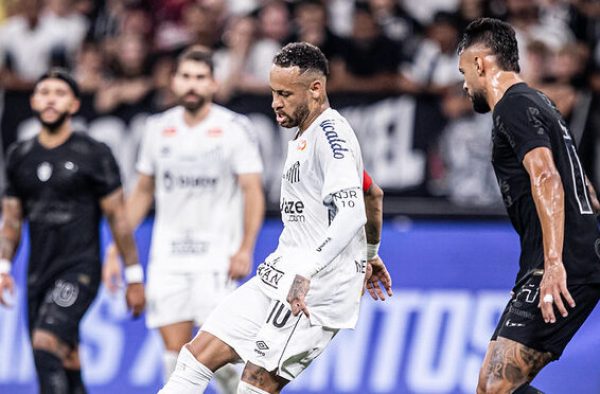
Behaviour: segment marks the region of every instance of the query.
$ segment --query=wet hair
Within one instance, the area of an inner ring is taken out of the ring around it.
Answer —
[[[489,48],[497,58],[498,65],[505,71],[520,72],[518,47],[514,29],[507,23],[497,19],[491,18],[479,18],[470,23],[465,30],[461,41],[458,47],[458,54],[462,53],[467,48],[476,44],[482,44]]]
[[[35,84],[36,88],[38,84],[47,79],[57,79],[61,80],[67,84],[76,98],[80,98],[80,90],[78,85],[74,78],[70,74],[66,69],[57,67],[53,67],[41,76],[38,79]]]
[[[296,42],[285,45],[280,52],[276,54],[272,62],[277,66],[285,68],[297,66],[302,74],[307,71],[315,71],[320,73],[325,76],[329,76],[329,65],[325,56],[319,48],[311,44],[304,42]]]
[[[213,74],[214,70],[214,64],[212,51],[208,48],[200,45],[195,45],[190,47],[178,56],[176,64],[176,70],[180,66],[182,62],[187,61],[193,61],[203,63],[209,67],[211,74]]]

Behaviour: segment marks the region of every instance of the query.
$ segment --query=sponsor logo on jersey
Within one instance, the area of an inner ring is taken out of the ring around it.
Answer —
[[[171,246],[171,253],[174,255],[189,255],[191,254],[196,255],[205,254],[208,250],[209,246],[208,242],[196,240],[192,238],[189,234],[187,234],[183,239],[179,240],[172,241]]]
[[[286,215],[287,220],[290,222],[305,222],[305,216],[303,215],[304,209],[304,203],[301,201],[287,200],[284,198],[282,198],[280,209],[281,213]]]
[[[296,161],[285,173],[283,176],[284,179],[291,183],[296,183],[300,181],[300,162]]]
[[[66,161],[64,164],[64,168],[69,171],[73,171],[73,172],[77,171],[78,167],[71,161]]]
[[[46,162],[42,162],[37,168],[37,176],[40,181],[45,182],[49,180],[52,175],[53,169],[52,165],[50,163]]]
[[[217,185],[218,179],[214,177],[208,177],[183,174],[175,174],[169,171],[166,171],[163,176],[163,182],[166,190],[171,191],[175,189],[194,189],[198,190],[203,189],[213,188]]]
[[[285,274],[284,272],[277,269],[274,266],[277,260],[271,263],[266,261],[260,264],[257,270],[257,274],[261,281],[267,285],[276,289],[278,288],[278,284]]]
[[[52,301],[59,306],[64,308],[69,307],[73,305],[77,299],[79,291],[79,286],[76,284],[70,283],[62,280],[58,280],[55,284],[55,286],[52,292]]]
[[[166,137],[170,137],[175,136],[177,132],[175,127],[168,127],[162,130],[162,135]]]
[[[210,137],[215,138],[222,136],[223,132],[223,131],[221,128],[217,127],[213,127],[207,131],[207,135]]]
[[[300,151],[304,151],[306,149],[307,145],[307,141],[305,140],[299,140],[297,144],[297,150]]]
[[[265,351],[269,350],[269,348],[267,344],[263,341],[256,341],[256,347],[254,350],[254,352],[261,356],[265,357]]]
[[[333,153],[333,157],[336,159],[343,159],[345,156],[344,152],[348,152],[348,149],[344,147],[346,140],[341,139],[338,135],[332,120],[326,120],[319,125],[322,129]]]

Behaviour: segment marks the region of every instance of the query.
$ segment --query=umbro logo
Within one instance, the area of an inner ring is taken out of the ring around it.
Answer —
[[[263,341],[258,341],[257,340],[256,345],[259,350],[265,351],[270,349],[269,348],[267,344]]]
[[[506,322],[506,327],[523,327],[526,325],[523,323],[518,323],[512,322],[509,318]]]

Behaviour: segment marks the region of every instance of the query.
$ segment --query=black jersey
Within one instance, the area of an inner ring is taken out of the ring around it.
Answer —
[[[520,268],[517,278],[517,283],[535,269],[543,269],[544,257],[541,223],[537,214],[531,190],[530,177],[522,163],[527,152],[538,147],[546,147],[551,149],[555,164],[563,182],[565,219],[564,228],[563,261],[567,274],[567,280],[569,284],[588,283],[600,283],[600,234],[585,181],[585,175],[576,150],[573,138],[559,112],[550,100],[542,93],[529,87],[523,82],[509,88],[494,109],[493,116],[494,126],[492,134],[493,146],[492,162],[507,210],[511,221],[520,238],[521,245]]]
[[[32,286],[47,284],[56,274],[75,266],[81,266],[93,274],[99,274],[100,266],[99,223],[101,218],[100,199],[119,188],[121,184],[119,169],[113,155],[107,146],[83,134],[73,133],[63,145],[50,149],[43,147],[36,138],[14,144],[10,147],[7,159],[7,181],[6,196],[19,198],[22,204],[24,216],[29,223],[30,245],[30,254],[28,284]]]

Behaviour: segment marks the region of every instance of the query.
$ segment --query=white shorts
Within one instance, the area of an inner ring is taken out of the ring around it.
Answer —
[[[148,274],[146,289],[147,306],[146,311],[146,323],[148,328],[155,328],[186,321],[192,321],[198,326],[202,325],[212,310],[229,294],[236,288],[237,283],[228,279],[227,275],[223,273],[206,272],[194,273],[172,273],[161,270],[154,270],[150,267]]]
[[[250,362],[278,375],[288,380],[293,380],[321,353],[339,330],[320,326],[314,325],[302,314],[294,317],[287,305],[266,296],[258,286],[258,278],[254,277],[225,298],[212,312],[201,329],[219,338],[234,349],[244,362]]]

